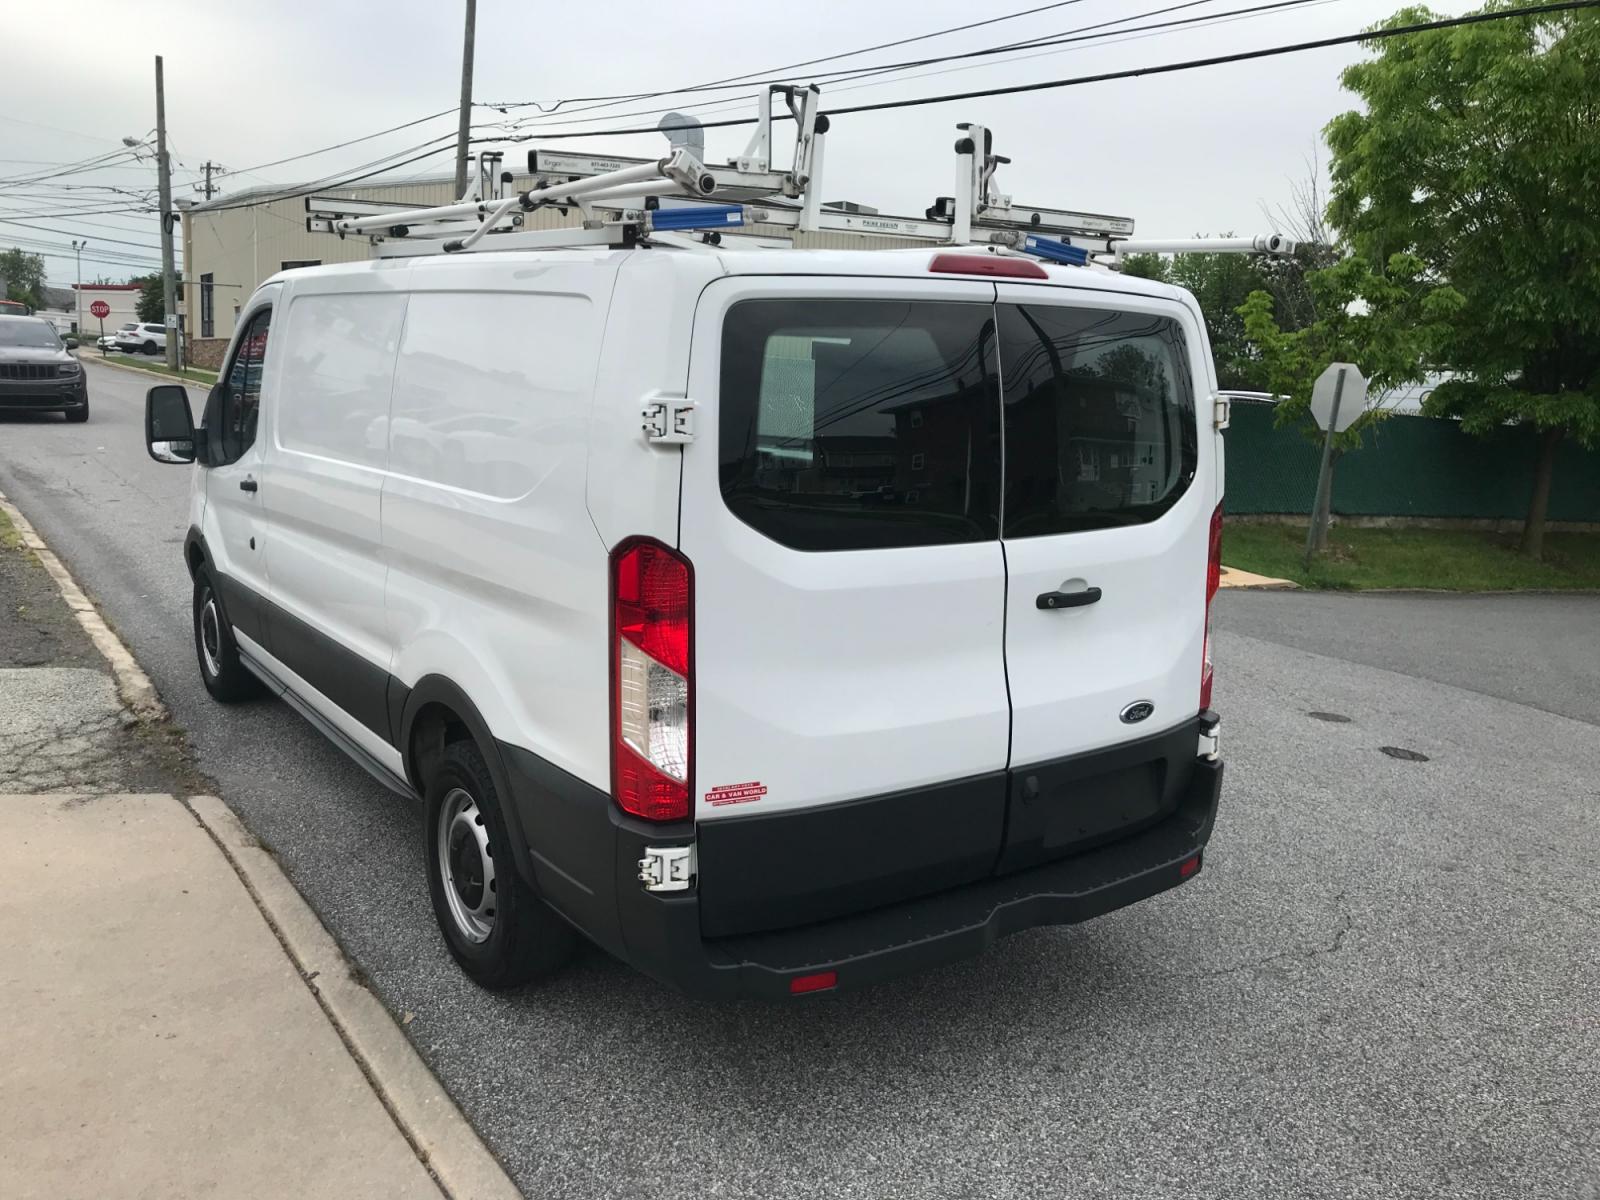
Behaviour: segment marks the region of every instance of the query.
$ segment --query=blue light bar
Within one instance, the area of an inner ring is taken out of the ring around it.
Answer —
[[[740,227],[744,225],[744,210],[742,205],[696,205],[677,208],[666,208],[651,210],[650,215],[650,228],[660,231],[711,228]]]
[[[1022,247],[1024,252],[1055,262],[1080,266],[1087,265],[1089,258],[1088,250],[1054,239],[1030,234],[1025,236]]]

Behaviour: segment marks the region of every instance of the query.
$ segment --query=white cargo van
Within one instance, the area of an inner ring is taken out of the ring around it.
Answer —
[[[428,883],[447,946],[468,974],[487,987],[514,986],[559,968],[580,933],[646,973],[695,994],[786,996],[862,985],[969,956],[1016,929],[1084,920],[1174,887],[1198,872],[1221,789],[1207,628],[1219,567],[1222,442],[1214,420],[1215,381],[1201,316],[1187,292],[1113,273],[975,251],[763,251],[594,248],[390,259],[284,272],[249,299],[198,431],[178,387],[151,389],[146,434],[154,458],[196,463],[186,555],[194,583],[194,639],[205,686],[220,700],[279,694],[393,790],[426,801]]]

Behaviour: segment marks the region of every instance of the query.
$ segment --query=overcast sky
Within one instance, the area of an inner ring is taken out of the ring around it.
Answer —
[[[0,246],[59,244],[47,261],[52,283],[74,281],[70,236],[86,236],[83,277],[121,279],[158,260],[156,219],[97,211],[128,203],[96,187],[153,188],[152,163],[128,162],[19,189],[15,178],[116,150],[123,136],[143,137],[154,128],[153,55],[164,54],[176,197],[191,197],[205,160],[224,164],[223,192],[324,178],[412,148],[439,150],[403,174],[451,170],[449,135],[453,114],[295,163],[261,166],[451,108],[459,99],[461,0],[258,0],[254,3],[177,0],[79,3],[65,22],[58,4],[0,3],[0,50],[7,99],[0,109],[0,221]],[[890,212],[918,213],[952,186],[954,125],[973,120],[994,129],[996,152],[1012,157],[999,182],[1018,202],[1132,216],[1145,236],[1256,232],[1265,225],[1260,206],[1282,204],[1320,145],[1321,127],[1351,104],[1337,77],[1362,51],[1341,47],[1174,74],[838,118],[828,137],[825,200],[856,199]],[[620,6],[642,14],[627,22],[601,15],[610,5],[479,0],[475,100],[492,103],[642,93],[768,70],[1039,6],[1044,1],[832,0]],[[1158,33],[1131,34],[999,60],[944,64],[857,82],[823,83],[824,105],[842,106],[1103,72],[1355,32],[1397,11],[1400,0],[1322,0],[1274,12]],[[1266,0],[1205,0],[1164,16],[1143,16],[1178,0],[1071,0],[1031,15],[808,68],[817,72],[931,57],[1061,33],[1119,19],[1133,26],[1251,7]],[[736,90],[614,104],[585,115],[588,127],[541,116],[518,131],[653,125],[641,110],[723,101],[705,119],[753,113]],[[666,143],[650,135],[568,140],[551,145],[620,154],[656,154]],[[723,160],[742,151],[748,129],[708,130],[707,157]],[[474,113],[484,136],[538,113],[527,107]],[[1458,0],[1434,6],[1452,16],[1473,6]],[[525,145],[507,159],[525,163]]]

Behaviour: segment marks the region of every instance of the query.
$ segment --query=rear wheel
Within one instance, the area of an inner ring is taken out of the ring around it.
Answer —
[[[262,688],[259,681],[240,660],[236,643],[224,614],[213,582],[206,568],[202,567],[195,574],[193,596],[193,620],[195,645],[203,682],[212,697],[225,703],[238,702],[261,694]]]
[[[552,974],[568,961],[576,946],[576,933],[522,880],[514,863],[500,797],[482,753],[473,741],[461,740],[448,744],[426,782],[427,867],[430,893],[437,920],[450,953],[469,977],[487,989],[513,988]]]

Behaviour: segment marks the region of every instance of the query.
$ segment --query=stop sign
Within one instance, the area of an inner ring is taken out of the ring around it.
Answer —
[[[103,300],[96,300],[90,306],[89,311],[96,319],[103,319],[110,314],[110,309],[108,303]]]

